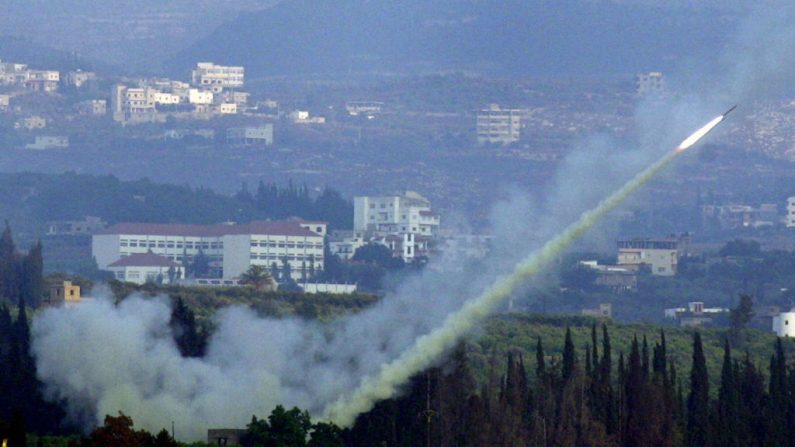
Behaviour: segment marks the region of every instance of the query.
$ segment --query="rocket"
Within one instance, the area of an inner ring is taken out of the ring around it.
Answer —
[[[736,104],[723,114],[715,118],[682,141],[674,150],[675,153],[680,153],[686,150],[695,144],[710,132],[715,127],[731,112],[738,106]]]

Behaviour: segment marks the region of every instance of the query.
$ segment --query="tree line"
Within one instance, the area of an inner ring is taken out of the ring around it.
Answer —
[[[23,302],[34,306],[38,304],[44,294],[43,277],[43,268],[42,245],[39,240],[26,254],[18,252],[13,239],[10,227],[6,221],[6,226],[0,237],[0,295],[13,303]]]
[[[762,368],[751,360],[750,354],[733,356],[730,343],[726,342],[720,382],[716,390],[711,391],[700,333],[693,334],[691,372],[685,377],[678,373],[679,366],[671,362],[664,333],[652,344],[645,338],[632,340],[630,353],[614,355],[607,326],[598,331],[594,324],[590,343],[578,353],[567,328],[562,356],[546,356],[541,338],[537,342],[534,370],[529,372],[530,363],[520,355],[508,353],[503,374],[497,374],[496,360],[492,359],[491,372],[483,383],[476,381],[468,362],[465,348],[459,346],[445,365],[433,368],[413,378],[404,396],[380,402],[368,413],[360,415],[352,428],[343,432],[344,444],[348,446],[554,446],[687,446],[691,447],[734,446],[791,446],[795,437],[795,369],[788,367],[781,338],[777,341],[766,378]]]

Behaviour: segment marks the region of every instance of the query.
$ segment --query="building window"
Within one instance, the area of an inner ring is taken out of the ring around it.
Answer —
[[[123,240],[120,242],[120,246],[122,247],[126,247],[128,246],[128,242],[127,240]]]
[[[137,241],[131,241],[129,244],[130,247],[136,247],[138,246]]]
[[[318,233],[322,233],[323,231],[322,227],[318,226],[317,228],[316,226],[316,232]]]
[[[165,242],[163,241],[158,241],[157,244],[158,248],[164,248],[165,246]],[[169,243],[169,248],[173,248],[173,243]]]

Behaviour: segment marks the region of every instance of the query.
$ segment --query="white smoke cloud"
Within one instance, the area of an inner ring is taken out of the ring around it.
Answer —
[[[491,285],[495,278],[510,272],[513,266],[649,163],[674,146],[696,126],[722,111],[731,97],[747,98],[770,89],[793,67],[795,36],[789,21],[779,17],[792,17],[792,8],[774,15],[756,14],[742,29],[727,69],[714,79],[728,79],[720,92],[679,98],[673,103],[641,103],[634,118],[636,133],[622,143],[605,134],[580,141],[560,168],[553,182],[536,191],[514,190],[505,201],[495,204],[491,216],[495,253],[475,270],[441,274],[431,268],[410,278],[368,310],[327,324],[291,318],[285,319],[260,318],[248,310],[234,307],[220,311],[205,359],[183,359],[174,345],[168,325],[170,310],[165,299],[130,298],[117,306],[101,299],[70,309],[47,309],[34,319],[32,347],[39,373],[52,398],[67,400],[72,416],[90,426],[100,423],[105,414],[115,414],[119,409],[132,416],[138,426],[156,431],[175,422],[178,439],[202,439],[210,427],[241,427],[255,414],[266,417],[276,404],[297,405],[319,415],[327,405],[356,390],[365,378],[374,376],[385,365],[397,358],[420,337],[440,325],[450,314]],[[614,239],[597,237],[606,232],[598,231],[587,242],[598,245]]]

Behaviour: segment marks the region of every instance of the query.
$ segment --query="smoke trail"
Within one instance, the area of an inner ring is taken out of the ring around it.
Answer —
[[[508,277],[500,279],[488,290],[477,298],[469,301],[458,311],[448,316],[442,325],[428,334],[418,338],[414,345],[391,363],[384,365],[375,378],[367,378],[351,396],[343,396],[326,409],[323,416],[342,426],[351,426],[357,415],[370,410],[377,401],[389,398],[397,392],[397,388],[415,374],[428,367],[432,361],[448,349],[462,336],[474,327],[476,323],[488,316],[495,306],[505,299],[525,281],[558,256],[573,242],[590,228],[603,216],[619,205],[631,194],[650,180],[680,154],[695,144],[723,120],[723,115],[714,119],[688,137],[673,151],[667,154],[633,178],[617,191],[602,201],[594,208],[586,212],[575,222],[518,265]]]

